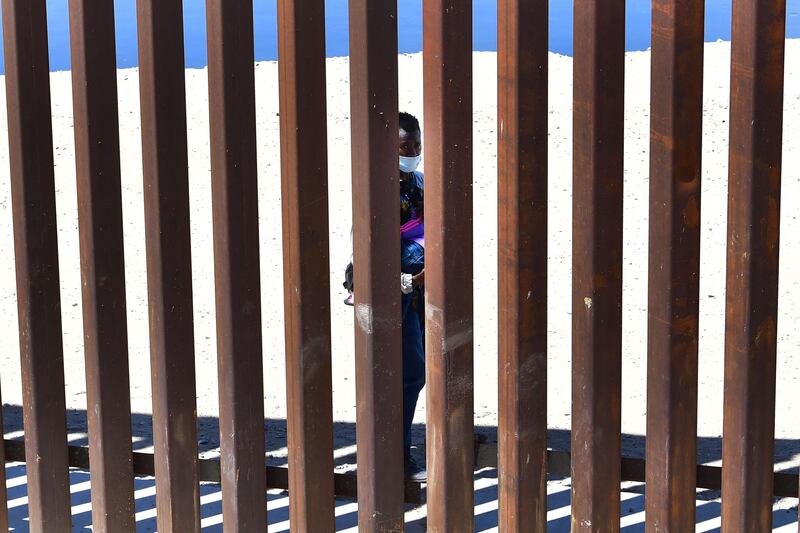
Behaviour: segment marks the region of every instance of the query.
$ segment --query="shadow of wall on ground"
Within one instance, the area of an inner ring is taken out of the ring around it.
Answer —
[[[287,437],[286,420],[268,418],[264,420],[265,442],[268,458],[267,463],[277,466],[285,464]],[[355,465],[356,424],[351,422],[334,422],[334,446],[337,466]],[[783,465],[779,471],[797,473],[800,462],[800,439],[775,439],[774,463]],[[219,448],[219,422],[217,417],[199,416],[198,421],[199,453],[212,455]],[[130,416],[135,450],[141,450],[152,446],[152,414],[135,413]],[[67,425],[71,445],[88,446],[86,411],[70,409],[67,413]],[[722,460],[722,437],[699,436],[697,441],[698,451],[698,462],[703,464]],[[642,435],[622,434],[622,452],[625,457],[644,458],[646,438]],[[5,434],[23,431],[22,407],[18,405],[6,404],[3,408]],[[570,451],[571,433],[568,429],[550,428],[548,432],[548,446],[555,450]],[[414,424],[412,429],[413,453],[419,461],[424,459],[425,424]],[[497,426],[475,426],[475,433],[490,443],[497,443]]]

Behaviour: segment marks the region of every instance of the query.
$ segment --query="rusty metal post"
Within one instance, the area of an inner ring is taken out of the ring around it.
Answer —
[[[402,532],[404,525],[403,499],[402,402],[402,331],[400,301],[399,214],[397,26],[397,3],[391,0],[351,0],[349,4],[353,211],[354,240],[355,332],[357,411],[359,530],[363,532]]]
[[[427,401],[428,529],[437,532],[464,532],[473,530],[473,468],[474,462],[473,397],[473,321],[472,154],[472,8],[469,2],[454,3],[449,0],[428,0],[423,5],[423,47],[426,171],[426,367]]]
[[[259,252],[253,25],[253,7],[251,1],[208,0],[207,5],[208,59],[212,190],[216,299],[222,478],[224,528],[226,532],[245,532],[263,530],[266,526],[266,499],[262,341]]]
[[[281,158],[283,216],[284,290],[286,345],[287,412],[289,461],[290,524],[296,531],[333,532],[335,528],[334,504],[332,394],[328,212],[325,41],[325,1],[282,0],[278,3]]]
[[[200,531],[197,433],[190,220],[182,4],[181,0],[138,0],[137,5],[145,217],[148,282],[155,466],[158,531]]]
[[[625,1],[576,0],[574,8],[573,244],[573,311],[572,516],[572,531],[614,532],[619,530],[620,502],[621,357],[623,149]]]
[[[10,169],[19,320],[28,502],[31,532],[71,531],[71,517],[66,430],[66,419],[55,196],[48,51],[45,0],[2,0],[2,13],[6,79]]]
[[[77,175],[85,354],[92,490],[92,521],[94,529],[116,533],[135,530],[126,304],[117,94],[117,82],[113,2],[101,0],[70,0],[69,7],[73,92],[74,124]]]
[[[548,69],[548,3],[544,0],[499,0],[498,5],[498,171],[499,423],[498,431],[499,525],[501,531],[532,532],[546,530],[547,420],[547,317]]]
[[[649,533],[689,531],[695,528],[698,347],[702,109],[704,1],[653,0],[652,21],[650,194],[648,369],[646,526]]]
[[[733,4],[733,28],[732,32],[726,321],[725,364],[725,401],[723,435],[722,532],[729,533],[746,531],[754,533],[771,531],[775,401],[780,205],[785,31],[785,0],[735,0]]]

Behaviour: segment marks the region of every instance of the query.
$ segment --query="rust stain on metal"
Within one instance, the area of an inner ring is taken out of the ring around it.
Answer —
[[[682,213],[685,230],[694,229],[699,228],[700,222],[700,211],[699,200],[697,196],[691,196],[687,201]]]

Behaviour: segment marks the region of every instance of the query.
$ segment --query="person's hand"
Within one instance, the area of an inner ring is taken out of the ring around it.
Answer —
[[[420,273],[412,277],[412,285],[415,287],[419,287],[423,285],[424,285],[425,276],[424,273],[424,268]]]

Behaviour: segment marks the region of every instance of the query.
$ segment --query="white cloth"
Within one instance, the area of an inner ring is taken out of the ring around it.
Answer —
[[[411,274],[401,273],[401,292],[404,294],[408,294],[412,293],[414,289],[413,284],[413,278]]]

